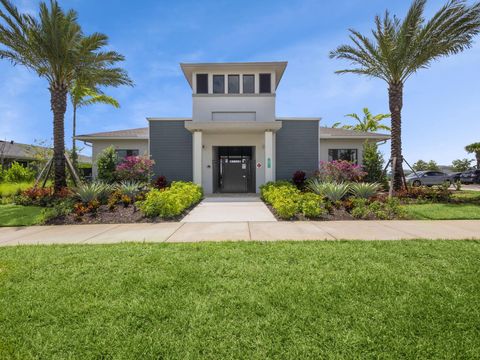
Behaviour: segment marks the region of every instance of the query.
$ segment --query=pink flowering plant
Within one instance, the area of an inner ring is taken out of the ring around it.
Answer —
[[[340,183],[343,182],[357,182],[362,180],[367,174],[360,165],[357,165],[345,160],[334,160],[336,161],[324,162],[320,162],[320,168],[316,175],[320,179],[323,181],[334,182]]]
[[[152,168],[155,162],[146,156],[126,156],[116,167],[116,176],[118,180],[122,181],[126,180],[142,182],[149,182],[151,178],[152,174]]]

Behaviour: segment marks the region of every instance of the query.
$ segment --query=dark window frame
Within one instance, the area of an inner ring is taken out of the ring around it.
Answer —
[[[345,148],[342,148],[338,149],[328,149],[328,157],[329,161],[342,160],[346,160],[355,164],[358,164],[358,149]],[[341,156],[340,151],[345,151],[352,152],[353,157],[354,159],[353,160],[344,158],[342,158],[342,154]],[[336,155],[332,154],[336,151]]]
[[[122,160],[130,156],[139,156],[139,149],[115,149],[115,153],[118,159],[118,160]],[[125,156],[120,156],[119,153],[121,152],[125,152]]]
[[[208,84],[208,74],[204,73],[200,74],[196,74],[196,93],[199,94],[208,94],[209,87]],[[199,82],[199,78],[203,78],[203,81]],[[200,86],[199,88],[199,83],[204,86]],[[205,81],[205,83],[202,82]],[[200,92],[199,90],[200,88]]]
[[[224,94],[225,92],[225,75],[223,74],[214,74],[212,78],[213,80],[213,93],[216,94]],[[221,78],[223,82],[222,87],[222,91],[215,91],[217,90],[215,86],[215,80],[216,78],[220,79]]]
[[[272,83],[272,78],[271,73],[260,73],[259,76],[259,93],[264,94],[268,94],[272,93],[272,86],[271,81]],[[268,81],[265,81],[265,79],[268,79]]]
[[[255,92],[255,74],[243,74],[242,77],[242,84],[243,90],[242,88],[242,93],[247,94],[254,94]],[[252,91],[250,91],[246,92],[245,89],[245,77],[250,78],[253,80],[252,83]]]
[[[240,75],[238,74],[228,74],[227,77],[227,81],[228,93],[231,94],[240,94]],[[230,79],[236,78],[237,80],[237,91],[231,91],[231,88]]]

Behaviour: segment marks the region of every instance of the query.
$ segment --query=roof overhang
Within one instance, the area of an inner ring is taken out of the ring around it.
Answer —
[[[148,137],[142,136],[143,137],[136,136],[138,137],[127,136],[123,137],[119,136],[112,137],[106,136],[103,137],[99,136],[76,136],[75,138],[76,140],[89,142],[97,140],[148,140]]]
[[[278,130],[282,127],[282,123],[279,121],[266,122],[246,121],[214,121],[216,122],[185,121],[185,128],[191,132],[200,131],[207,133],[255,133],[268,131],[272,131],[274,132]]]
[[[359,135],[355,136],[343,135],[336,135],[322,134],[320,131],[320,139],[344,140],[372,140],[377,142],[382,141],[390,140],[390,136],[388,135],[373,135],[369,136]]]
[[[286,68],[288,62],[284,61],[277,62],[240,62],[218,63],[180,63],[180,66],[191,88],[192,86],[192,74],[195,72],[227,71],[246,71],[250,70],[267,71],[275,71],[276,77],[275,75],[276,80],[275,89],[277,88]]]

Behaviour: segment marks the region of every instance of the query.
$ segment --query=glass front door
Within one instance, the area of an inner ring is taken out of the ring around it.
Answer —
[[[218,165],[213,167],[219,173],[213,178],[217,180],[216,188],[218,192],[227,193],[245,193],[255,191],[253,161],[253,147],[219,147],[213,151],[217,157],[216,161]]]

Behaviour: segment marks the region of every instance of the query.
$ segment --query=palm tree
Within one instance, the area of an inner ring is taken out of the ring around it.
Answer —
[[[473,143],[469,145],[466,146],[465,149],[468,153],[474,153],[476,157],[477,165],[477,169],[480,169],[480,142],[476,142],[478,143]]]
[[[49,85],[51,107],[53,114],[54,170],[54,187],[56,192],[66,185],[65,167],[64,120],[67,104],[67,94],[74,80],[96,79],[96,83],[100,86],[116,86],[133,84],[124,69],[113,67],[116,63],[123,61],[124,57],[116,52],[102,50],[108,43],[107,35],[96,33],[88,36],[84,35],[77,21],[77,13],[72,10],[64,12],[55,0],[50,0],[49,6],[41,1],[38,19],[30,14],[22,14],[9,0],[0,0],[4,10],[0,9],[0,17],[5,24],[0,24],[0,54],[0,58],[9,60],[15,65],[20,64],[35,72],[41,77],[46,79]]]
[[[480,32],[480,3],[475,3],[470,6],[463,0],[450,0],[427,23],[423,17],[426,0],[414,0],[404,20],[402,21],[386,12],[382,19],[378,15],[375,19],[376,28],[372,30],[373,39],[367,37],[354,30],[350,30],[350,39],[353,45],[342,45],[330,53],[330,58],[349,60],[354,67],[337,71],[338,74],[351,73],[382,79],[388,84],[389,104],[392,119],[391,124],[391,157],[396,165],[392,168],[393,178],[393,189],[398,190],[402,188],[402,177],[403,173],[402,164],[401,113],[403,102],[403,89],[405,81],[419,70],[429,67],[433,61],[462,51],[472,46],[473,37]]]
[[[390,118],[390,114],[378,114],[374,116],[369,110],[368,108],[363,108],[364,115],[362,120],[359,115],[355,113],[344,115],[348,117],[352,118],[359,123],[355,125],[343,125],[342,128],[350,130],[360,131],[367,132],[375,132],[379,130],[383,130],[390,131],[390,127],[387,126],[380,123],[382,120]],[[340,127],[341,123],[337,122],[331,126],[335,128]]]
[[[93,86],[86,86],[81,84],[77,81],[74,81],[71,89],[70,90],[70,98],[73,112],[72,133],[72,161],[75,168],[77,164],[77,159],[76,142],[75,138],[76,134],[77,110],[82,107],[97,104],[106,104],[117,108],[121,107],[118,101],[112,97],[104,94]]]

